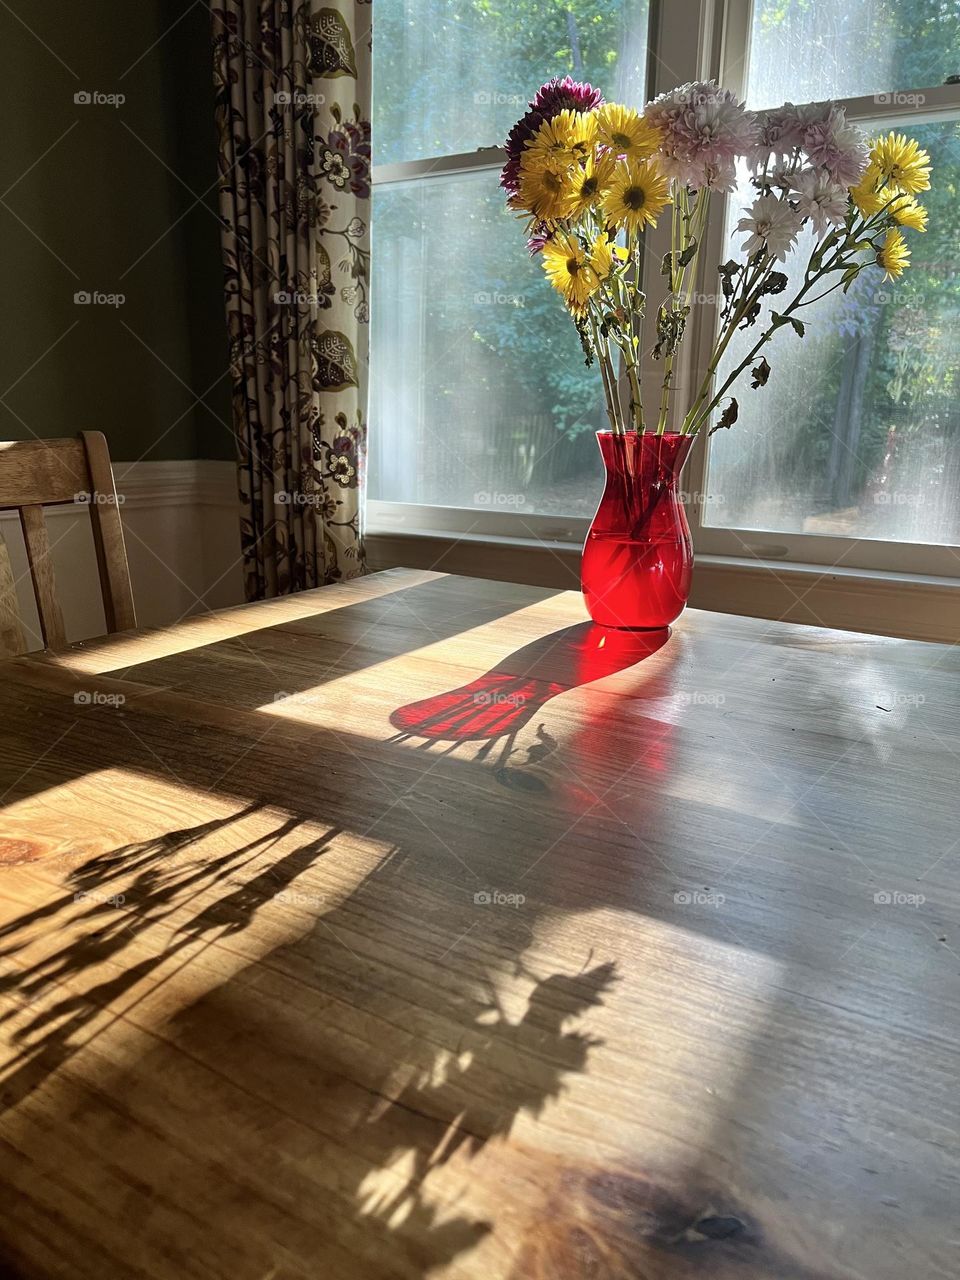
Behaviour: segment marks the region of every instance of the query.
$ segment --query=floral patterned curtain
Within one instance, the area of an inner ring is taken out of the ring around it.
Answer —
[[[226,303],[233,382],[233,413],[238,445],[246,598],[270,597],[350,577],[363,572],[361,510],[366,421],[370,171],[371,5],[368,0],[337,0],[336,7],[313,0],[211,0]]]

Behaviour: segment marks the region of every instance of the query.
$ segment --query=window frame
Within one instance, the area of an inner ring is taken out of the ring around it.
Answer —
[[[710,460],[708,439],[703,432],[689,466],[693,499],[687,508],[695,549],[703,554],[859,569],[867,571],[905,573],[960,578],[960,548],[953,545],[774,531],[765,529],[727,528],[703,523],[703,495],[709,492]],[[911,87],[871,95],[836,99],[852,121],[865,128],[901,125],[908,118],[913,125],[960,117],[960,84]],[[722,83],[743,98],[745,93],[754,0],[726,0],[718,75]],[[696,350],[695,373],[704,371],[718,321],[718,307],[699,307],[690,345]],[[706,262],[721,262],[726,255],[724,238],[729,197],[724,197],[713,209],[704,248]],[[911,108],[908,115],[895,99],[911,93],[923,94],[923,108]]]
[[[758,561],[857,570],[870,574],[910,574],[960,580],[960,546],[714,526],[703,523],[704,496],[709,492],[710,454],[708,434],[699,432],[686,469],[684,486],[688,518],[697,554],[744,562]],[[713,78],[742,97],[745,93],[754,0],[649,0],[646,99],[686,81]],[[584,540],[590,520],[583,518],[372,500],[367,501],[366,530],[368,534],[418,533],[484,540],[575,544]],[[930,123],[960,117],[960,84],[913,86],[886,93],[837,100],[851,120],[863,126]],[[506,157],[502,147],[481,147],[474,151],[373,166],[373,190],[395,183],[500,170]],[[677,378],[700,380],[707,363],[718,321],[718,307],[705,305],[695,311]],[[649,234],[643,274],[648,313],[654,314],[665,289],[658,265],[669,246],[664,224]],[[729,198],[715,198],[704,246],[704,262],[722,262]],[[649,354],[649,343],[641,365],[644,398],[657,394],[661,371]],[[911,93],[924,94],[924,106],[906,112],[896,97]],[[671,425],[678,426],[684,411],[675,397]]]

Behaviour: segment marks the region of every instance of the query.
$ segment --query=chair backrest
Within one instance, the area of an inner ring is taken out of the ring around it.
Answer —
[[[50,505],[83,504],[89,505],[107,632],[122,631],[136,626],[133,598],[113,473],[106,439],[101,432],[84,431],[77,438],[0,443],[0,509],[18,509],[44,644],[47,649],[63,648],[67,642],[58,600],[43,508]]]

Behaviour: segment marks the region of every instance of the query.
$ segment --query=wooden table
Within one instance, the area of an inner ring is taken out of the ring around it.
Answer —
[[[688,611],[667,641],[592,630],[576,594],[394,570],[360,581],[2,666],[1,974],[4,1035],[0,1226],[7,1275],[298,1280],[458,1277],[564,1280],[728,1278],[919,1280],[960,1274],[958,822],[960,655],[950,648]]]

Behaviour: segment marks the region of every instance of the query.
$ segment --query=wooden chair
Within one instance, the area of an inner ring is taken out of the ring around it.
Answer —
[[[106,440],[101,432],[84,431],[77,438],[0,443],[0,510],[18,509],[36,601],[43,642],[47,649],[63,648],[67,644],[61,610],[58,603],[43,506],[66,504],[89,504],[107,631],[112,633],[137,626],[131,585],[112,467]]]

